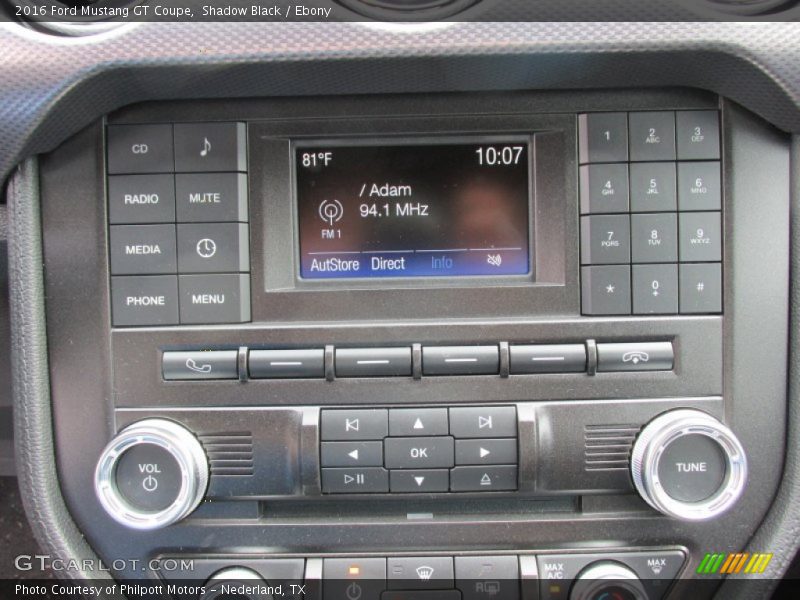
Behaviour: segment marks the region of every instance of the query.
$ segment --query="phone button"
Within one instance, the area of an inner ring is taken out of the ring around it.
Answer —
[[[162,360],[162,373],[164,380],[203,380],[226,379],[238,379],[238,350],[212,351],[164,352]]]
[[[674,363],[674,350],[671,342],[645,342],[641,343],[597,343],[598,365],[598,372],[631,371],[668,371],[673,369]]]

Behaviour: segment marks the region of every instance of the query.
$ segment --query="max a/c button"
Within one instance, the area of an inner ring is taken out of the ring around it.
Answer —
[[[238,379],[238,351],[234,350],[227,351],[194,351],[178,352],[168,351],[163,353],[162,362],[162,375],[165,380],[193,380]]]

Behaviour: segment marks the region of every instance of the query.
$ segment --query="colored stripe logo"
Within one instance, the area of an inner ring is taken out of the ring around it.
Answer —
[[[736,574],[759,574],[765,571],[773,556],[773,553],[706,553],[703,559],[697,569],[697,574],[725,574],[729,575]]]

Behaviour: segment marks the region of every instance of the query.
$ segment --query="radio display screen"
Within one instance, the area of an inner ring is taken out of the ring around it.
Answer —
[[[305,279],[524,275],[530,273],[530,138],[518,137],[459,140],[451,138],[425,142],[295,146],[296,190],[298,209],[301,277]]]

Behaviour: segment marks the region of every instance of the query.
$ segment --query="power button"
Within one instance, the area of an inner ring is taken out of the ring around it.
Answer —
[[[180,466],[172,454],[164,448],[153,444],[142,444],[130,448],[118,460],[115,475],[117,489],[129,504],[141,511],[152,512],[160,511],[172,505],[180,493],[182,478]]]

